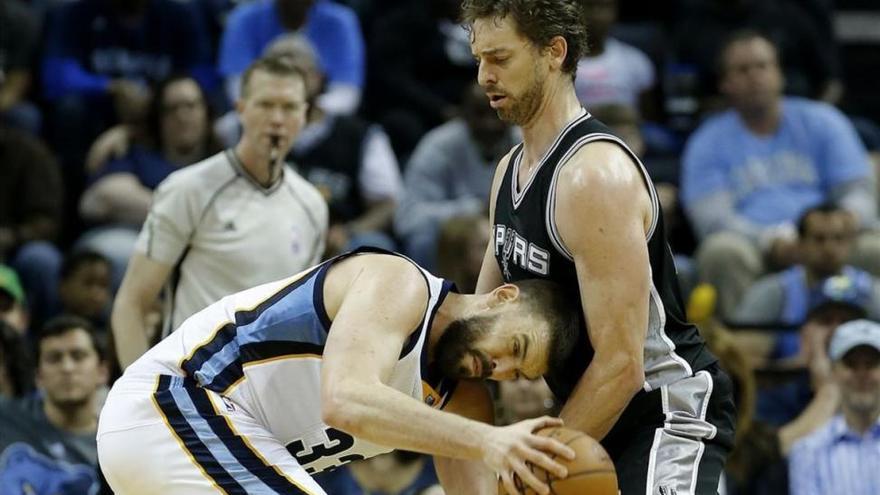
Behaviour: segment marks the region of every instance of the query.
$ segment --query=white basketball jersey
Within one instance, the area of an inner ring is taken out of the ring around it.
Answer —
[[[388,447],[367,442],[330,427],[322,421],[320,390],[322,353],[331,324],[323,303],[323,285],[328,268],[348,254],[330,260],[309,270],[283,280],[263,285],[228,296],[186,320],[179,328],[130,367],[125,374],[165,374],[182,375],[195,380],[201,386],[220,394],[226,399],[228,407],[241,407],[286,445],[288,450],[310,474],[392,450]],[[455,383],[430,374],[427,365],[427,341],[433,315],[453,285],[421,269],[429,289],[429,299],[423,320],[407,341],[387,384],[396,389],[433,407],[442,408]]]

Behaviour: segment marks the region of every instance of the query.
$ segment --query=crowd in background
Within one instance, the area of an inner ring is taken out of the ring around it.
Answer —
[[[15,493],[35,470],[45,474],[29,493],[85,494],[101,485],[94,438],[95,415],[107,386],[138,353],[117,357],[110,326],[133,326],[145,345],[215,298],[207,286],[224,293],[283,277],[338,253],[364,246],[401,251],[466,292],[473,291],[490,233],[487,204],[496,163],[521,139],[519,130],[500,121],[478,85],[467,32],[458,24],[459,0],[0,0],[0,493]],[[838,480],[860,479],[845,493],[880,493],[875,466],[880,464],[880,337],[867,321],[850,324],[850,334],[861,335],[859,352],[834,353],[835,329],[849,320],[880,319],[880,233],[876,171],[880,163],[880,98],[872,76],[880,73],[880,7],[868,0],[681,0],[664,2],[582,0],[590,35],[590,53],[578,65],[575,91],[587,110],[614,130],[643,161],[657,187],[689,312],[736,383],[739,427],[722,494],[842,494]],[[287,57],[305,76],[302,122],[287,130],[286,199],[273,196],[272,169],[264,182],[252,166],[263,159],[252,149],[259,110],[240,103],[262,86],[245,69],[265,57]],[[331,494],[441,494],[429,459],[402,452],[353,465],[318,479]],[[553,411],[556,405],[543,384],[522,380],[497,388],[498,418],[508,421]],[[233,180],[189,165],[224,158],[236,163],[234,177],[250,176],[265,189],[256,224],[245,224],[231,192]],[[243,257],[255,262],[244,278],[228,272],[225,256]],[[213,202],[224,202],[228,216],[200,217]],[[175,300],[180,286],[203,297]],[[860,431],[849,418],[873,416]]]

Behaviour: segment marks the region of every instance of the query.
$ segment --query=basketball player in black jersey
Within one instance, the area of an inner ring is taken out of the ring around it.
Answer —
[[[481,270],[477,292],[489,290],[502,282],[538,277],[559,281],[580,303],[587,323],[571,358],[544,377],[555,394],[565,404],[560,414],[568,427],[577,428],[602,441],[616,464],[622,495],[716,495],[724,459],[732,446],[734,415],[730,380],[718,367],[695,327],[685,321],[675,272],[656,193],[644,167],[626,145],[580,105],[573,84],[577,63],[586,49],[586,30],[578,0],[465,0],[463,7],[464,20],[470,31],[472,51],[479,64],[478,81],[502,120],[521,126],[525,140],[499,162],[492,188],[490,219],[494,229]],[[475,468],[442,465],[441,477],[480,478]]]

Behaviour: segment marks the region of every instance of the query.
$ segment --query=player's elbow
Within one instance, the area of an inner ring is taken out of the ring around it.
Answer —
[[[619,375],[621,386],[627,391],[634,395],[643,388],[645,379],[644,365],[642,359],[629,359],[624,366]]]
[[[351,392],[342,387],[327,387],[325,386],[322,391],[321,405],[322,417],[322,421],[329,426],[346,432],[352,434],[356,434],[356,429],[360,422],[357,416],[359,409],[356,404],[356,399]]]
[[[615,355],[607,360],[598,359],[598,363],[606,363],[603,367],[606,373],[608,383],[614,383],[615,390],[631,395],[635,395],[644,386],[645,376],[643,360],[631,355],[627,353],[615,353]],[[593,363],[597,363],[596,358]]]

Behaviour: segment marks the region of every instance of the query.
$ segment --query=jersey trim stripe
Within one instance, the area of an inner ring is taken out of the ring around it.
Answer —
[[[311,495],[303,487],[281,473],[276,467],[271,465],[231,427],[229,420],[220,414],[206,391],[193,382],[178,377],[162,376],[159,382],[159,387],[155,396],[167,421],[175,435],[181,436],[188,451],[200,466],[205,462],[214,467],[205,470],[210,476],[222,478],[229,487],[223,489],[228,493],[257,493],[300,494]]]
[[[321,357],[323,353],[323,346],[310,343],[279,340],[269,340],[241,345],[239,358],[232,362],[212,379],[210,383],[203,386],[227,396],[245,377],[244,368],[254,365],[289,358],[316,356]]]
[[[582,108],[581,113],[561,130],[549,148],[540,159],[536,168],[532,171],[528,180],[523,187],[519,187],[519,168],[522,160],[524,145],[519,145],[519,151],[514,158],[511,185],[514,209],[517,209],[526,193],[537,176],[539,171],[554,152],[563,139],[572,128],[581,122],[588,120],[591,116],[586,110]]]
[[[670,359],[682,368],[681,378],[693,376],[693,370],[689,362],[676,353],[676,345],[666,332],[666,311],[662,300],[652,279],[650,296],[655,305],[658,312],[659,322],[656,332],[664,343],[668,346],[668,354]],[[647,377],[644,386],[644,391],[649,392],[655,388],[655,385],[651,385]],[[649,326],[647,339],[651,338],[652,329]],[[653,370],[646,370],[646,376]],[[658,378],[665,378],[662,375]],[[655,363],[645,363],[649,365]]]
[[[236,310],[233,320],[220,323],[207,339],[193,349],[189,356],[181,361],[179,367],[189,376],[195,378],[205,363],[235,339],[238,327],[244,326],[252,323],[265,311],[277,302],[310,280],[317,270],[325,267],[324,263],[298,276],[288,284],[251,308]],[[208,386],[208,383],[203,383],[202,386]]]
[[[161,374],[156,392],[153,396],[153,401],[163,420],[177,440],[183,450],[204,475],[222,492],[231,495],[247,495],[247,490],[239,484],[218,461],[187,420],[174,399],[170,390],[171,384],[178,377],[171,377]]]
[[[556,197],[558,178],[562,169],[579,149],[592,142],[599,141],[611,141],[621,146],[637,164],[641,173],[650,197],[652,212],[651,224],[646,235],[647,242],[651,240],[657,225],[659,214],[659,200],[652,182],[644,166],[641,162],[622,140],[613,135],[593,133],[583,137],[574,143],[560,160],[553,174],[549,188],[545,217],[548,235],[557,251],[569,260],[573,262],[573,255],[565,246],[559,234],[555,218]]]
[[[159,399],[160,391],[167,390],[167,384],[162,383],[170,378],[165,375],[158,375],[156,381],[156,392],[152,397],[152,401],[164,423],[171,432],[181,449],[207,480],[222,493],[231,493],[220,484],[237,491],[237,483],[222,470],[217,462],[205,457],[201,462],[196,459],[193,452],[187,445],[183,438],[191,439],[195,448],[198,448],[197,438],[191,429],[187,430],[186,425],[181,424],[173,428],[169,418],[178,418],[179,412],[173,404],[168,403],[163,397],[162,404]],[[215,476],[209,475],[207,469],[211,469]],[[215,477],[222,479],[219,483]],[[207,451],[206,446],[203,451]]]

